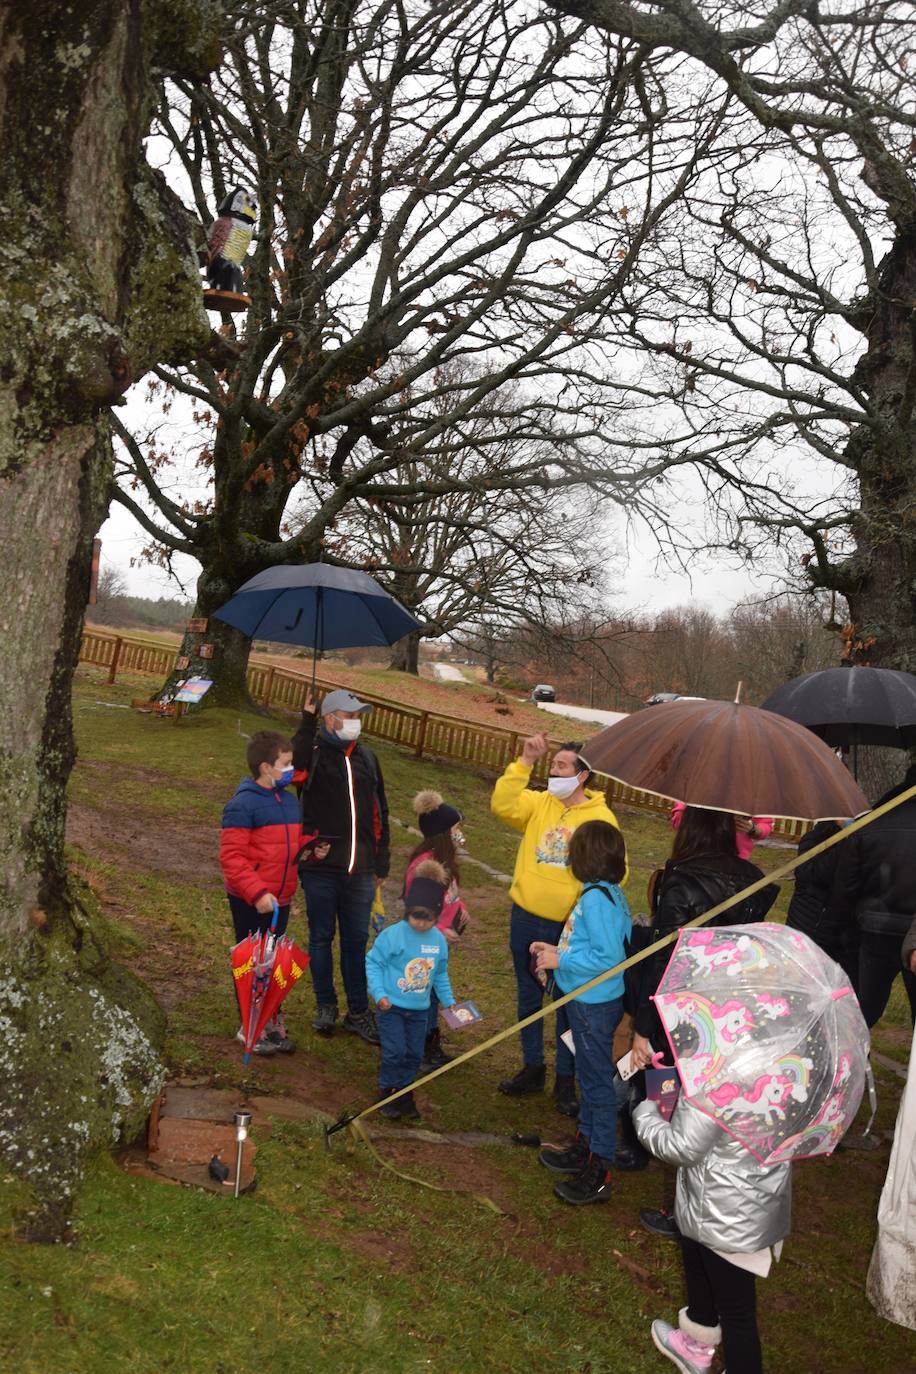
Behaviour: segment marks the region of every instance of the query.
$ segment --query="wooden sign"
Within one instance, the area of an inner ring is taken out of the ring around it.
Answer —
[[[199,657],[203,659],[208,659],[213,657],[214,653],[214,645],[211,643],[206,643],[199,645],[197,652]]]
[[[187,624],[187,631],[190,633],[205,633],[208,626],[208,622],[207,618],[192,618]]]
[[[176,670],[186,670],[190,665],[190,659],[186,656],[179,656],[176,660],[174,666]]]

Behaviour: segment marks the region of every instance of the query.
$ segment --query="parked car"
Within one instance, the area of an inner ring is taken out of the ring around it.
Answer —
[[[555,702],[556,698],[556,693],[554,687],[548,684],[538,684],[534,686],[531,695],[532,702]]]
[[[672,692],[658,692],[646,699],[645,705],[654,705],[661,704],[678,700],[705,700],[705,698]]]

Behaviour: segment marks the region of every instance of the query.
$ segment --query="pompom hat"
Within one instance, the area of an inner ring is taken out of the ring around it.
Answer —
[[[430,789],[417,794],[413,801],[413,807],[417,814],[420,831],[425,838],[431,838],[436,835],[450,830],[461,822],[463,816],[458,810],[444,802],[440,794]]]
[[[439,915],[449,883],[448,875],[442,865],[431,859],[420,862],[415,870],[405,894],[404,900],[406,913],[420,909]]]

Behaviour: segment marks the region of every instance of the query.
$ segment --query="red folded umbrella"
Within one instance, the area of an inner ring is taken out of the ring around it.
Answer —
[[[274,933],[279,910],[275,906],[270,932],[249,934],[230,950],[231,965],[240,1011],[245,1047],[243,1062],[247,1064],[252,1050],[290,990],[301,979],[310,957],[287,936],[278,938]]]
[[[269,1023],[273,1020],[285,998],[302,976],[309,961],[309,956],[288,937],[282,937],[276,944],[273,954],[273,964],[258,1009],[258,1013],[250,1045],[246,1042],[246,1054],[261,1036]]]

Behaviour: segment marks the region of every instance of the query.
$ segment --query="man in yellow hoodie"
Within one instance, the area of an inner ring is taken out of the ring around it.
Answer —
[[[533,765],[550,750],[546,734],[540,733],[525,740],[521,758],[509,764],[495,786],[491,801],[492,813],[524,834],[516,859],[511,895],[510,945],[516,977],[518,1020],[523,1019],[541,1008],[545,991],[531,969],[530,945],[535,940],[557,945],[565,922],[582,889],[568,866],[568,847],[574,830],[585,821],[599,820],[620,826],[600,793],[585,790],[592,775],[576,741],[562,744],[551,759],[547,792],[535,792],[528,788]],[[543,1021],[522,1030],[523,1069],[499,1085],[501,1091],[511,1096],[543,1091],[545,1084]],[[556,1015],[556,1076],[554,1091],[557,1107],[564,1115],[576,1115],[574,1057],[560,1038],[569,1025],[563,1008]]]

